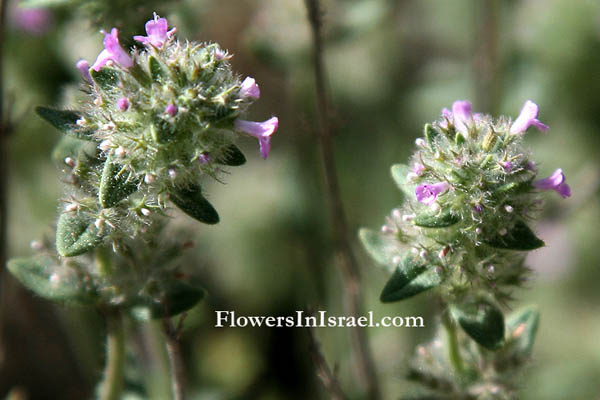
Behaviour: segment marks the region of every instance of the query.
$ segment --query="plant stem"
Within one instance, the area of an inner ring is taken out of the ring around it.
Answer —
[[[104,379],[100,393],[100,400],[116,400],[120,399],[124,381],[125,347],[125,336],[122,317],[120,311],[116,309],[106,311],[105,316],[107,328],[107,349],[106,364],[104,374]]]
[[[459,376],[464,374],[464,364],[460,352],[456,329],[456,327],[447,312],[442,317],[442,321],[446,332],[448,352],[448,356],[451,363],[455,371]]]
[[[330,117],[331,113],[326,81],[326,75],[323,60],[322,24],[319,0],[305,0],[312,32],[313,44],[314,71],[316,84],[317,106],[322,157],[328,193],[329,211],[334,232],[334,243],[344,282],[347,306],[350,314],[356,318],[361,317],[360,275],[356,260],[351,247],[348,235],[347,223],[340,192],[335,164],[333,140],[333,128]],[[354,327],[351,332],[353,345],[358,361],[358,368],[360,376],[367,386],[368,398],[373,400],[381,398],[374,363],[364,330],[359,327]]]
[[[346,398],[335,375],[331,370],[325,358],[320,349],[320,344],[317,339],[313,328],[307,328],[310,342],[309,345],[309,350],[313,359],[313,361],[317,368],[317,375],[325,388],[330,393],[332,400],[345,400]]]
[[[181,325],[185,316],[184,314],[181,318],[177,328],[175,328],[171,320],[168,318],[163,318],[163,327],[166,339],[166,347],[170,365],[170,369],[172,392],[174,400],[185,400],[185,372],[179,340],[179,333],[181,329]]]

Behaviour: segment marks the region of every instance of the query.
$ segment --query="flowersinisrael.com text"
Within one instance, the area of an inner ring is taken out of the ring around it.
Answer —
[[[216,322],[215,327],[228,327],[233,328],[242,327],[267,327],[271,328],[292,327],[302,328],[307,327],[321,328],[326,327],[404,327],[412,328],[416,327],[420,328],[425,326],[423,317],[405,316],[385,316],[379,319],[375,319],[372,311],[369,311],[366,316],[357,317],[351,316],[328,316],[328,311],[319,311],[315,314],[310,314],[303,311],[296,311],[296,315],[282,316],[236,316],[235,311],[215,311],[216,315]]]

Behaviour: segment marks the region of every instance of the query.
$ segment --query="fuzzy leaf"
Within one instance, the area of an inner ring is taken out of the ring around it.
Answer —
[[[48,257],[34,257],[30,258],[23,258],[10,260],[7,265],[8,270],[26,287],[38,295],[52,301],[67,303],[84,304],[92,304],[97,298],[94,291],[88,290],[79,281],[73,273],[67,274],[55,280],[51,279],[53,270],[55,266],[55,261]]]
[[[220,164],[230,166],[240,166],[246,163],[246,159],[244,155],[238,147],[232,144],[225,148],[221,157],[216,161]]]
[[[452,226],[460,221],[460,217],[456,215],[449,211],[447,211],[440,213],[423,213],[419,214],[414,218],[413,223],[418,226],[422,227],[433,228],[439,228]]]
[[[35,110],[38,115],[59,130],[66,134],[68,134],[80,139],[94,141],[93,137],[91,136],[94,132],[94,130],[77,125],[77,120],[81,118],[81,114],[77,112],[69,110],[59,110],[41,106],[37,106]]]
[[[84,148],[87,142],[74,138],[71,136],[63,136],[59,141],[55,147],[52,153],[52,160],[58,164],[63,164],[66,157],[70,157],[74,159],[77,159],[80,151]]]
[[[502,312],[494,306],[484,301],[461,305],[453,305],[450,310],[453,316],[458,322],[463,329],[471,338],[484,347],[490,350],[496,350],[503,346],[504,342],[504,331],[505,333],[504,318]]]
[[[161,82],[165,77],[165,72],[160,63],[154,56],[150,55],[148,58],[148,63],[152,80],[156,82]]]
[[[545,244],[541,239],[537,238],[530,228],[522,221],[517,221],[513,228],[504,235],[502,236],[498,234],[491,238],[484,241],[487,244],[492,247],[503,249],[526,251],[533,250],[544,246]]]
[[[157,296],[145,296],[132,310],[135,317],[142,320],[170,317],[186,311],[190,309],[200,302],[204,296],[204,291],[200,288],[191,285],[180,280],[172,279],[161,282],[160,294]]]
[[[118,73],[115,69],[107,67],[103,67],[98,71],[93,70],[95,69],[90,69],[90,74],[95,84],[99,86],[102,90],[107,91],[113,90],[115,86],[119,83],[119,77]]]
[[[426,139],[430,146],[433,146],[434,144],[435,137],[439,134],[437,130],[430,124],[426,124],[424,127],[424,135]]]
[[[391,167],[392,176],[395,181],[397,185],[403,192],[407,197],[414,197],[415,195],[416,184],[409,183],[407,178],[407,174],[411,172],[411,168],[403,164],[396,164]]]
[[[102,242],[102,237],[93,223],[91,219],[85,218],[75,213],[63,213],[59,218],[57,226],[56,246],[60,255],[66,257],[71,257],[83,254],[96,247]]]
[[[514,345],[520,357],[528,357],[531,353],[539,323],[539,314],[538,309],[531,307],[513,313],[506,321],[507,335],[506,340]]]
[[[460,146],[461,145],[465,142],[465,137],[461,134],[463,133],[457,132],[455,136],[455,143]]]
[[[201,188],[199,185],[195,185],[188,188],[182,188],[174,189],[170,194],[170,198],[173,203],[185,213],[199,221],[208,224],[217,224],[219,221],[219,216],[217,212],[207,199],[202,194]]]
[[[398,255],[398,247],[396,241],[391,237],[380,234],[380,233],[370,229],[362,228],[359,232],[359,237],[363,245],[371,257],[378,263],[384,265],[391,265],[394,257]]]
[[[110,208],[133,193],[138,190],[138,183],[134,181],[128,181],[126,174],[118,175],[122,167],[111,158],[113,157],[109,155],[106,160],[102,173],[99,191],[99,201],[103,208]]]
[[[420,263],[415,262],[414,258],[409,256],[404,259],[396,269],[384,288],[380,296],[380,301],[385,303],[389,302],[393,302],[409,298],[429,289],[437,286],[441,283],[441,279],[434,269]]]

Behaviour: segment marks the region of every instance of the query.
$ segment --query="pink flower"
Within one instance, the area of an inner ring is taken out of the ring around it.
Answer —
[[[257,138],[259,140],[260,152],[263,158],[266,159],[270,150],[270,137],[278,128],[279,121],[277,117],[272,117],[272,118],[263,122],[256,122],[237,119],[234,124],[235,128]]]
[[[105,48],[98,56],[92,68],[96,71],[98,71],[110,61],[112,61],[125,68],[131,68],[134,64],[128,53],[123,50],[119,42],[117,29],[113,28],[110,34],[105,33],[104,44]]]
[[[440,182],[435,184],[423,184],[416,187],[415,192],[416,197],[418,201],[424,204],[429,205],[433,204],[441,193],[449,189],[450,185],[445,182]]]
[[[472,113],[472,104],[468,101],[460,100],[454,102],[452,106],[452,112],[454,123],[456,130],[462,133],[468,133],[468,124],[472,122],[473,118]]]
[[[76,67],[80,72],[84,80],[88,82],[88,83],[92,83],[93,82],[89,72],[89,68],[90,68],[89,64],[86,60],[82,59],[76,63]]]
[[[171,103],[165,107],[165,113],[169,114],[171,117],[175,117],[177,115],[178,111],[178,107],[175,105]]]
[[[423,173],[425,169],[425,168],[422,164],[418,163],[414,163],[411,169],[411,171],[417,176],[421,176]]]
[[[53,24],[53,15],[49,10],[42,8],[22,8],[18,7],[13,17],[16,25],[22,30],[33,35],[41,35],[47,32]]]
[[[523,133],[532,125],[541,131],[545,131],[549,129],[549,127],[538,120],[537,117],[539,109],[537,105],[531,101],[527,100],[524,105],[518,117],[514,122],[510,128],[510,134],[516,134]]]
[[[118,108],[122,111],[126,111],[130,106],[130,102],[128,98],[124,97],[117,100],[117,104]]]
[[[571,190],[568,184],[566,184],[566,179],[563,173],[562,169],[558,168],[560,169],[555,170],[553,174],[546,178],[541,179],[533,182],[533,186],[539,189],[546,190],[555,190],[561,197],[565,198],[571,196]]]
[[[161,18],[155,13],[153,19],[148,21],[145,25],[145,29],[148,36],[134,36],[133,39],[146,45],[150,44],[151,45],[158,48],[162,47],[167,40],[176,32],[176,28],[172,28],[169,32],[167,19]]]
[[[500,164],[502,167],[506,172],[510,172],[511,171],[513,167],[513,163],[510,161],[503,161],[505,162],[500,162]]]
[[[260,90],[258,85],[254,79],[250,77],[246,77],[242,83],[240,89],[240,95],[243,97],[250,97],[256,99],[260,98]]]

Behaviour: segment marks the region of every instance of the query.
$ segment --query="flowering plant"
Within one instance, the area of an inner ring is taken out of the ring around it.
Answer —
[[[525,253],[545,245],[528,226],[541,207],[540,190],[555,190],[563,198],[572,195],[562,170],[558,168],[549,178],[537,179],[537,168],[529,152],[522,147],[522,137],[530,126],[544,131],[549,128],[537,119],[538,106],[530,101],[526,102],[518,118],[514,122],[504,116],[495,120],[490,116],[472,112],[471,105],[468,101],[456,101],[450,110],[444,109],[440,120],[425,125],[424,137],[416,140],[417,149],[411,160],[411,166],[399,164],[392,167],[392,175],[406,199],[402,208],[394,209],[379,233],[364,228],[359,233],[363,244],[375,260],[391,269],[392,276],[381,293],[381,302],[393,302],[405,299],[429,290],[435,293],[442,305],[442,320],[448,341],[444,348],[437,339],[427,346],[419,346],[411,368],[412,376],[433,390],[441,390],[458,398],[484,394],[493,398],[511,397],[513,387],[510,374],[529,356],[538,322],[538,312],[531,308],[515,313],[505,321],[502,310],[512,299],[512,291],[526,280],[529,269],[524,265]],[[460,326],[465,335],[457,333],[455,326]]]
[[[203,291],[193,279],[179,270],[177,258],[188,245],[186,240],[164,239],[171,204],[202,223],[213,224],[219,223],[219,214],[205,196],[201,181],[209,179],[219,180],[226,166],[242,166],[247,159],[233,142],[240,135],[255,136],[259,141],[261,156],[268,158],[271,136],[279,126],[277,116],[263,122],[247,121],[241,118],[249,106],[260,97],[259,87],[253,78],[241,79],[231,70],[230,55],[216,44],[204,44],[177,40],[166,19],[155,16],[146,23],[146,36],[134,36],[140,46],[129,52],[122,48],[116,27],[104,35],[104,47],[91,67],[82,59],[76,65],[81,72],[87,100],[76,109],[62,110],[39,106],[36,112],[65,135],[53,153],[64,169],[68,186],[56,230],[56,254],[49,243],[33,242],[38,256],[9,261],[9,270],[26,286],[47,299],[75,304],[94,304],[108,317],[109,336],[124,312],[143,318],[165,318],[193,307],[202,297]],[[118,398],[120,385],[109,384],[103,398]]]

